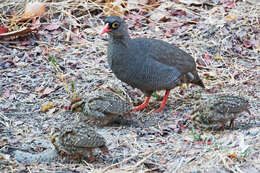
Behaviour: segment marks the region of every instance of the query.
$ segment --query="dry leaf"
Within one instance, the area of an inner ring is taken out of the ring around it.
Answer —
[[[228,155],[229,158],[234,159],[238,159],[238,157],[236,153],[232,153]]]
[[[3,37],[10,37],[23,36],[28,34],[37,29],[38,28],[29,28],[25,27],[19,30],[5,33],[0,34],[0,38]]]
[[[47,95],[54,91],[54,89],[47,87],[46,87],[42,94],[45,95]]]
[[[10,89],[7,89],[3,94],[2,96],[6,98],[9,98],[10,96]]]
[[[125,0],[107,0],[104,6],[104,7],[103,11],[105,16],[118,16],[123,17],[123,16],[125,13],[127,9],[125,7],[126,5]]]
[[[238,20],[237,17],[230,14],[225,17],[227,21],[232,20],[238,21],[236,20]]]
[[[0,34],[5,33],[9,32],[8,31],[8,28],[4,27],[5,26],[0,26]]]
[[[60,24],[51,23],[53,24],[49,24],[44,27],[44,29],[49,30],[47,31],[52,31],[58,29],[60,26]]]
[[[41,87],[35,87],[35,91],[37,92],[41,92],[44,88],[44,86],[39,86]]]
[[[154,10],[154,9],[159,7],[160,5],[160,1],[158,0],[147,0],[146,2],[140,1],[140,4],[139,4],[142,8],[144,11],[149,11]],[[141,5],[144,4],[146,5]],[[138,7],[137,9],[139,9]]]
[[[205,60],[210,61],[211,60],[211,56],[207,54],[204,54],[204,59],[207,59]]]
[[[21,19],[19,20],[21,21],[25,21],[29,19],[31,19],[35,17],[42,16],[44,15],[46,11],[46,7],[44,3],[38,2],[34,2],[32,3],[28,3],[25,8],[25,11]]]
[[[223,57],[219,56],[221,55],[216,55],[215,58],[215,60],[223,60]]]
[[[52,108],[53,108],[54,104],[53,102],[49,102],[47,103],[43,105],[42,104],[41,112],[45,113],[46,112]]]
[[[168,14],[165,12],[159,12],[155,13],[152,13],[152,15],[150,17],[152,21],[157,21],[155,22],[161,21],[166,22],[169,18]]]

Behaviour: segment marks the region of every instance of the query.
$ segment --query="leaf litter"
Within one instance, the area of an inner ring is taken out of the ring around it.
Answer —
[[[2,172],[19,171],[36,171],[93,172],[259,172],[260,142],[259,126],[260,122],[260,82],[260,27],[260,7],[253,1],[226,0],[152,1],[122,1],[118,0],[104,1],[51,1],[46,0],[41,2],[47,5],[45,15],[38,19],[38,32],[31,34],[22,34],[12,38],[0,38],[0,130],[0,168]],[[123,16],[127,19],[133,37],[151,37],[161,39],[171,43],[190,53],[196,60],[200,74],[207,88],[204,92],[196,87],[175,88],[170,96],[165,112],[161,114],[153,114],[149,113],[159,103],[155,102],[163,93],[154,94],[148,112],[133,113],[133,118],[145,125],[138,127],[111,127],[97,128],[98,132],[105,137],[110,153],[105,155],[94,153],[98,156],[95,163],[88,163],[84,160],[70,161],[62,159],[52,160],[39,159],[38,154],[49,148],[34,141],[48,141],[53,127],[65,125],[69,123],[76,123],[82,119],[81,114],[73,114],[65,109],[71,98],[71,82],[75,82],[75,88],[83,97],[100,86],[106,85],[125,95],[135,104],[140,104],[143,98],[142,93],[121,82],[111,73],[106,58],[106,36],[100,36],[99,32],[102,27],[104,16],[115,14]],[[185,123],[201,97],[206,97],[211,93],[233,93],[247,97],[251,104],[250,110],[253,117],[253,121],[245,114],[241,115],[236,122],[236,130],[214,131],[206,131],[199,129],[187,127]],[[14,31],[16,24],[9,21],[14,14],[22,14],[25,2],[8,0],[0,4],[0,32]],[[20,163],[17,157],[16,152],[32,156],[36,160],[31,160],[25,165]]]

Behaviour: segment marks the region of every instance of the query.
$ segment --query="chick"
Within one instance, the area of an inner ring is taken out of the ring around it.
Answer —
[[[119,95],[112,91],[103,89],[99,90],[93,91],[93,92],[89,94],[83,99],[79,98],[73,99],[70,106],[70,110],[74,112],[81,112],[90,119],[98,121],[99,124],[104,125],[108,125],[113,123],[116,121],[123,124],[129,122],[124,118],[130,115],[131,104]]]
[[[106,143],[104,138],[93,130],[92,128],[86,125],[82,124],[78,124],[70,126],[66,126],[60,129],[56,128],[51,138],[51,141],[54,145],[56,149],[60,154],[69,156],[74,159],[82,158],[86,155],[90,153],[89,162],[91,162],[95,161],[92,150],[96,148],[100,148],[103,153],[106,154],[108,153],[108,148],[106,147]]]
[[[234,129],[234,121],[238,116],[241,112],[247,111],[250,115],[251,114],[248,108],[250,104],[248,100],[240,96],[237,96],[229,94],[218,94],[211,96],[208,98],[203,102],[201,104],[192,114],[191,119],[195,124],[203,127],[210,128],[220,124],[223,130],[226,123],[230,120],[230,128]]]

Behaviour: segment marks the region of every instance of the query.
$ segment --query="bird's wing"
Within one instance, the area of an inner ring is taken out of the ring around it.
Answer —
[[[183,73],[185,73],[193,71],[196,67],[195,61],[193,57],[184,51],[177,47],[166,42],[159,40],[151,38],[148,38],[141,41],[138,41],[138,39],[136,39],[139,43],[140,44],[145,45],[141,47],[145,47],[146,51],[142,52],[146,52],[146,56],[147,58],[151,58],[163,64],[170,66],[175,67],[180,71]]]
[[[105,145],[104,139],[100,136],[95,133],[93,133],[87,132],[83,134],[75,133],[77,134],[72,133],[65,137],[64,140],[64,144],[68,146],[82,148],[90,148],[97,147]]]

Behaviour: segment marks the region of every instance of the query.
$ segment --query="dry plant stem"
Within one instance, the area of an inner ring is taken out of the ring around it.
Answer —
[[[122,164],[140,155],[141,155],[146,158],[141,160],[142,162],[138,162],[136,165],[138,166],[139,165],[152,154],[156,153],[157,152],[159,151],[157,150],[153,152],[151,151],[149,151],[145,153],[141,154],[137,154],[125,159],[125,160],[122,161],[118,163],[113,164],[109,166],[102,170],[102,173],[104,173],[110,169],[112,169],[112,168],[117,166],[118,165]]]
[[[59,71],[57,67],[57,66],[52,63],[51,62],[52,66],[56,69],[55,70],[57,73],[59,77],[59,79],[60,79],[64,86],[64,88],[70,97],[72,97],[72,95],[65,80],[64,80],[63,76]]]
[[[0,113],[0,117],[4,120],[6,121],[0,121],[0,123],[4,125],[6,127],[8,127],[9,126],[7,122],[10,122],[10,119],[4,115]]]

